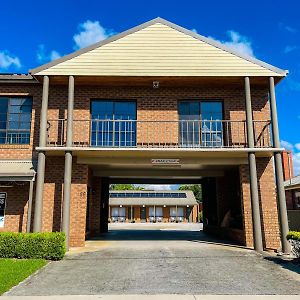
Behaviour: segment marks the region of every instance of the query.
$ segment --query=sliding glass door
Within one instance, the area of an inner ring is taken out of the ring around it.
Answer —
[[[223,106],[221,101],[181,101],[179,104],[179,139],[179,144],[183,147],[221,147],[223,144]]]
[[[136,146],[136,102],[132,101],[97,100],[93,100],[91,104],[91,146],[110,147],[131,147]]]

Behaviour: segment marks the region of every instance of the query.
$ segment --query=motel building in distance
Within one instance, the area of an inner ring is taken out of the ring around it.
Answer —
[[[289,245],[285,237],[288,231],[287,212],[283,182],[281,153],[276,106],[275,86],[287,75],[286,71],[251,57],[246,57],[224,45],[160,18],[157,18],[32,70],[27,74],[0,74],[0,176],[1,182],[0,226],[2,231],[42,232],[49,231],[62,231],[66,233],[68,246],[84,246],[88,227],[90,236],[96,236],[107,230],[109,207],[109,184],[116,183],[202,184],[204,228],[206,232],[218,232],[225,215],[230,214],[231,224],[224,229],[227,235],[241,244],[259,251],[280,249],[284,252],[289,252]]]
[[[136,191],[132,190],[118,191],[111,190],[109,194],[109,222],[150,222],[154,223],[183,222],[198,222],[198,216],[199,206],[192,191],[146,191]]]

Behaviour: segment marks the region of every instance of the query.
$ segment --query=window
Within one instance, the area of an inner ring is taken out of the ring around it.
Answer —
[[[1,192],[0,195],[0,228],[3,227],[4,227],[5,208],[6,206],[6,199],[7,195],[6,192]]]
[[[0,144],[30,144],[31,115],[32,111],[32,98],[18,98],[0,97]]]
[[[222,146],[223,142],[223,123],[220,121],[223,120],[223,109],[222,102],[218,101],[183,101],[179,103],[179,117],[180,123],[179,130],[180,142],[181,146],[186,147],[194,147],[198,146],[205,147],[218,147]]]
[[[155,216],[158,217],[163,217],[163,208],[161,207],[156,207],[155,212]]]
[[[170,217],[184,217],[184,214],[183,207],[170,207]]]
[[[136,102],[132,101],[123,101],[101,100],[94,100],[91,104],[92,129],[91,136],[91,143],[93,146],[112,147],[131,147],[136,146]]]
[[[170,207],[170,217],[176,217],[176,207]]]
[[[125,217],[126,215],[125,207],[112,207],[111,212],[111,216],[114,217]]]

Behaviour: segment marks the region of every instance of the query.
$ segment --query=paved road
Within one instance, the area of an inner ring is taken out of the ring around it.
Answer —
[[[152,227],[148,225],[125,225],[121,231],[119,225],[112,225],[113,230],[101,241],[89,242],[88,248],[92,248],[93,242],[99,250],[83,253],[75,252],[69,255],[62,262],[52,262],[41,271],[10,291],[8,295],[45,295],[138,294],[300,294],[299,270],[293,271],[288,270],[290,263],[279,264],[274,257],[264,257],[246,249],[226,245],[209,238],[199,231],[199,227],[187,224],[183,225],[156,225]]]

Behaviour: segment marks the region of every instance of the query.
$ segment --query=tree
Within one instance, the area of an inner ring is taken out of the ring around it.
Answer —
[[[189,190],[193,192],[197,202],[200,203],[202,202],[202,186],[200,184],[196,184],[194,185],[181,185],[179,188],[179,190]]]
[[[110,190],[144,190],[144,188],[139,186],[136,186],[132,184],[111,184],[110,186]]]

